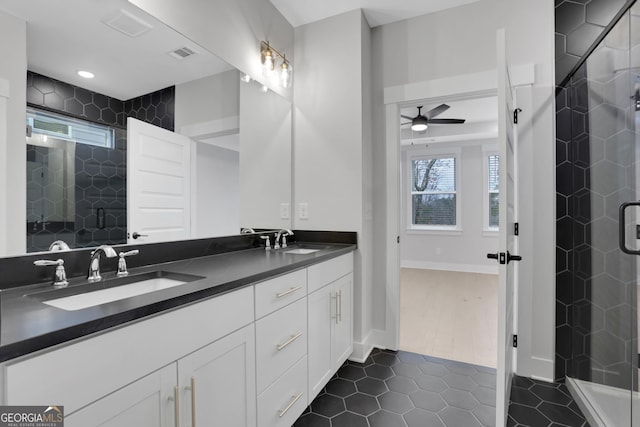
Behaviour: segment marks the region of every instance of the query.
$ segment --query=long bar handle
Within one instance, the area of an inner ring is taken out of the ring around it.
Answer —
[[[335,300],[334,310],[335,308],[335,316],[331,316],[332,319],[335,319],[335,323],[338,324],[338,296],[337,291],[334,297],[332,294],[330,298]]]
[[[174,390],[174,395],[171,397],[169,397],[170,402],[172,399],[174,402],[174,407],[175,427],[180,427],[180,414],[179,391],[179,387],[175,385]]]
[[[195,401],[196,397],[195,392],[196,394],[195,387],[195,378],[191,377],[190,383],[191,399],[191,414],[192,422],[191,427],[196,427],[196,405]]]
[[[626,220],[626,209],[631,206],[640,206],[640,200],[635,202],[626,202],[621,204],[619,208],[619,246],[622,251],[628,254],[635,255],[640,255],[640,250],[633,250],[626,247],[626,238],[625,234]]]
[[[278,298],[281,298],[285,296],[295,292],[301,289],[301,286],[297,286],[299,287],[293,287],[286,291],[281,292],[276,294],[277,299]]]
[[[339,307],[339,310],[337,314],[338,319],[338,323],[342,321],[342,294],[340,289],[337,293],[337,297],[339,301],[340,302],[336,305]]]
[[[279,411],[279,417],[283,417],[299,399],[302,397],[303,393],[302,392],[296,396],[293,396],[293,400],[286,406],[287,407]]]
[[[301,332],[294,335],[290,335],[292,336],[285,342],[276,346],[277,350],[280,351],[289,345],[296,340],[301,336],[302,336],[302,332]]]

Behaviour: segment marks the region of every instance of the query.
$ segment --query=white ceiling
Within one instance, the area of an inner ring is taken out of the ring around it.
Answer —
[[[229,65],[191,41],[124,0],[66,0],[62,2],[47,0],[0,0],[0,10],[27,20],[27,57],[29,70],[122,100],[126,100],[176,84],[182,83],[231,69]],[[137,37],[129,37],[106,25],[102,22],[119,14],[122,9],[151,25],[152,29]],[[179,60],[167,53],[182,47],[189,47],[198,54]],[[87,80],[76,75],[78,69],[89,70],[95,74],[95,78]]]
[[[271,0],[272,3],[294,27],[310,23],[356,9],[363,9],[366,18],[370,26],[374,27],[397,21],[475,2],[480,0]]]

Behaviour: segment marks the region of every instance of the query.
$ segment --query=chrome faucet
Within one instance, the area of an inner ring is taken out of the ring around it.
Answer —
[[[49,247],[49,251],[67,251],[71,250],[67,243],[62,240],[57,240],[53,242],[52,242],[50,246]]]
[[[255,234],[255,230],[251,228],[242,228],[241,230],[241,234]]]
[[[117,256],[116,252],[111,246],[107,245],[102,245],[91,252],[90,264],[87,278],[90,283],[96,282],[101,280],[102,278],[100,274],[100,264],[101,254],[103,254],[108,258],[112,258]]]
[[[68,284],[66,273],[64,266],[64,259],[58,259],[56,260],[38,260],[34,261],[34,265],[39,266],[51,266],[55,265],[56,267],[52,284],[52,286],[60,288],[62,287],[66,287]]]
[[[287,236],[291,236],[294,234],[291,230],[287,229],[282,229],[276,233],[275,236],[274,249],[285,248],[287,247],[287,243],[286,238]],[[280,239],[282,239],[282,243],[280,243]]]

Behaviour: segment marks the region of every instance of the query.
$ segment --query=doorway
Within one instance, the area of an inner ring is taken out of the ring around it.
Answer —
[[[436,357],[496,368],[497,360],[498,270],[495,261],[486,259],[486,253],[497,253],[498,239],[499,157],[497,151],[497,97],[493,95],[438,101],[424,100],[400,107],[400,219],[400,349]],[[429,123],[426,130],[416,132],[414,124],[425,117]]]

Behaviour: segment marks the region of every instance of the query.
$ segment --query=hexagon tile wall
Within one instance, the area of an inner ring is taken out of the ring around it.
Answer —
[[[617,387],[632,389],[632,371],[637,365],[635,335],[636,310],[635,267],[620,254],[617,238],[617,208],[622,201],[633,198],[634,164],[635,154],[626,119],[634,114],[633,90],[628,69],[613,70],[611,59],[617,53],[628,58],[629,40],[629,20],[623,18],[601,45],[594,50],[586,64],[577,70],[565,86],[559,87],[556,93],[556,203],[556,381],[563,381],[567,376]],[[623,0],[573,0],[556,2],[556,82],[562,81],[626,4]]]
[[[28,218],[27,231],[27,248],[29,252],[47,249],[50,241],[60,238],[78,248],[103,244],[126,243],[126,117],[132,117],[174,131],[174,109],[175,87],[169,87],[156,92],[125,101],[120,100],[35,73],[27,72],[27,104],[32,107],[44,109],[76,118],[110,126],[115,130],[115,149],[109,149],[80,144],[76,147],[75,166],[75,222],[48,224],[48,228],[38,227],[37,218]],[[28,178],[31,197],[28,193],[28,213],[34,205],[51,202],[46,200],[40,200],[45,191],[38,191],[37,185],[47,185],[34,178],[35,159],[43,156],[35,149],[30,150],[28,145],[27,158],[33,166]],[[97,226],[98,209],[104,209],[104,226]]]

